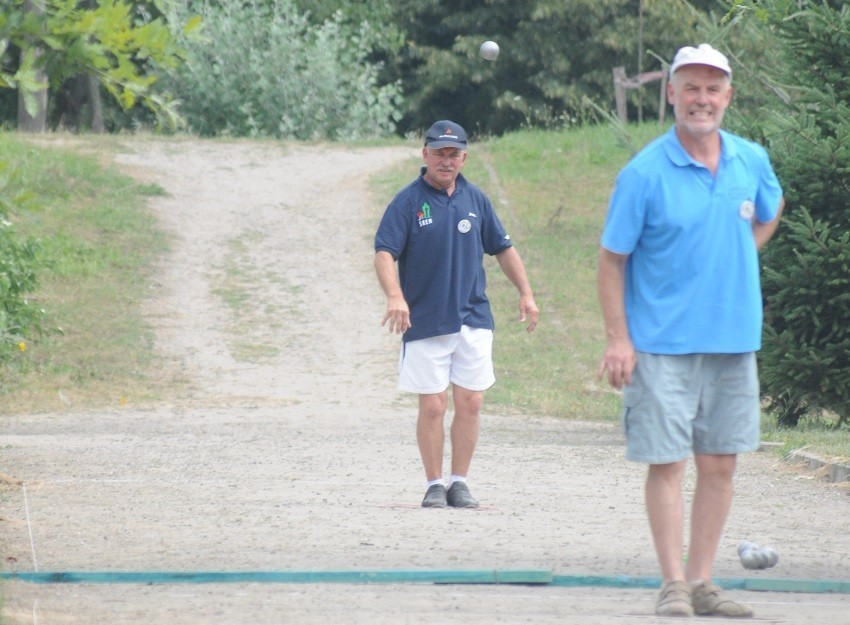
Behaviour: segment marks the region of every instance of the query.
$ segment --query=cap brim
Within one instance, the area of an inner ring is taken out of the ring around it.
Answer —
[[[426,147],[435,149],[439,149],[449,147],[465,150],[467,149],[467,144],[453,141],[435,141],[426,143]]]
[[[728,68],[715,63],[703,61],[687,61],[671,67],[670,73],[671,77],[675,72],[684,67],[695,66],[703,66],[715,69],[720,71],[731,77],[731,68]]]

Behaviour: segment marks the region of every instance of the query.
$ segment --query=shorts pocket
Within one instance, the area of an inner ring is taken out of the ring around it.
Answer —
[[[622,397],[623,405],[623,409],[621,417],[622,430],[624,434],[628,435],[629,426],[635,407],[638,406],[643,396],[643,392],[634,388],[631,385],[624,388]]]
[[[634,387],[634,384],[629,386],[625,386],[622,393],[622,399],[624,408],[628,409],[638,406],[643,396],[643,391]]]

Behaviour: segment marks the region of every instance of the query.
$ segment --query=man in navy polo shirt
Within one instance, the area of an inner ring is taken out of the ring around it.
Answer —
[[[527,331],[535,330],[539,314],[522,261],[486,195],[459,172],[467,159],[467,136],[462,126],[444,119],[435,123],[426,133],[420,177],[399,192],[386,209],[375,236],[375,270],[388,302],[382,324],[403,337],[399,361],[399,389],[419,394],[417,440],[427,479],[427,490],[421,506],[471,508],[479,507],[465,482],[478,439],[483,392],[494,383],[492,348],[494,322],[485,290],[484,253],[495,256],[503,272],[519,291],[520,321],[528,320]],[[447,489],[443,478],[444,422],[450,384],[455,412],[450,430],[451,450],[451,472]]]
[[[627,441],[627,459],[648,464],[645,495],[649,524],[664,581],[654,611],[663,616],[705,615],[731,617],[752,617],[752,609],[729,598],[711,580],[713,563],[730,507],[737,454],[755,450],[759,444],[760,404],[755,352],[761,347],[762,313],[758,251],[776,231],[783,205],[782,191],[763,147],[719,129],[732,96],[731,69],[725,56],[707,44],[679,49],[669,69],[668,100],[674,107],[675,125],[634,157],[618,175],[601,240],[598,264],[598,289],[608,342],[598,371],[616,388],[623,388],[623,425]],[[687,560],[683,565],[683,510],[682,479],[691,453],[696,469]]]

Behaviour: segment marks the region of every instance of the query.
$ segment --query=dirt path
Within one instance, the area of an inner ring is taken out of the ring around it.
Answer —
[[[6,485],[1,502],[5,571],[201,572],[542,569],[569,576],[657,576],[642,505],[642,468],[624,462],[619,430],[609,425],[487,414],[472,480],[484,505],[479,511],[421,510],[422,479],[413,432],[413,402],[394,388],[397,341],[379,328],[383,304],[371,267],[375,201],[367,192],[367,176],[416,154],[416,148],[279,147],[271,144],[148,141],[128,143],[117,161],[139,176],[158,181],[170,195],[152,200],[154,209],[175,240],[148,306],[164,370],[189,378],[196,390],[188,398],[153,408],[20,417],[3,420],[3,472],[22,481]],[[6,624],[199,624],[358,623],[652,623],[652,590],[639,589],[409,584],[36,584],[17,581],[4,583]],[[717,577],[848,580],[848,494],[763,454],[742,457],[737,497],[716,569]],[[850,623],[850,594],[743,593],[765,621],[775,623]],[[744,572],[734,550],[743,538],[773,544],[780,550],[780,566],[767,572]]]

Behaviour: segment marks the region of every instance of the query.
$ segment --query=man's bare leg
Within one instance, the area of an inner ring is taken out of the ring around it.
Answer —
[[[478,441],[480,429],[480,411],[483,401],[483,392],[469,390],[453,384],[453,399],[455,412],[451,428],[452,459],[451,460],[452,474],[465,477],[468,473],[473,455]]]
[[[650,465],[648,470],[645,493],[645,499],[650,527],[664,582],[677,581],[686,581],[683,566],[683,533],[684,515],[682,491],[682,480],[687,461],[666,464]]]
[[[735,455],[696,455],[695,459],[697,478],[692,507],[689,550],[687,566],[687,581],[699,580],[710,581],[715,557],[732,502],[733,490],[733,478],[737,459]]]
[[[447,406],[447,391],[435,394],[419,394],[419,412],[416,431],[417,440],[427,480],[431,481],[442,478],[442,465],[444,449],[444,417]]]

